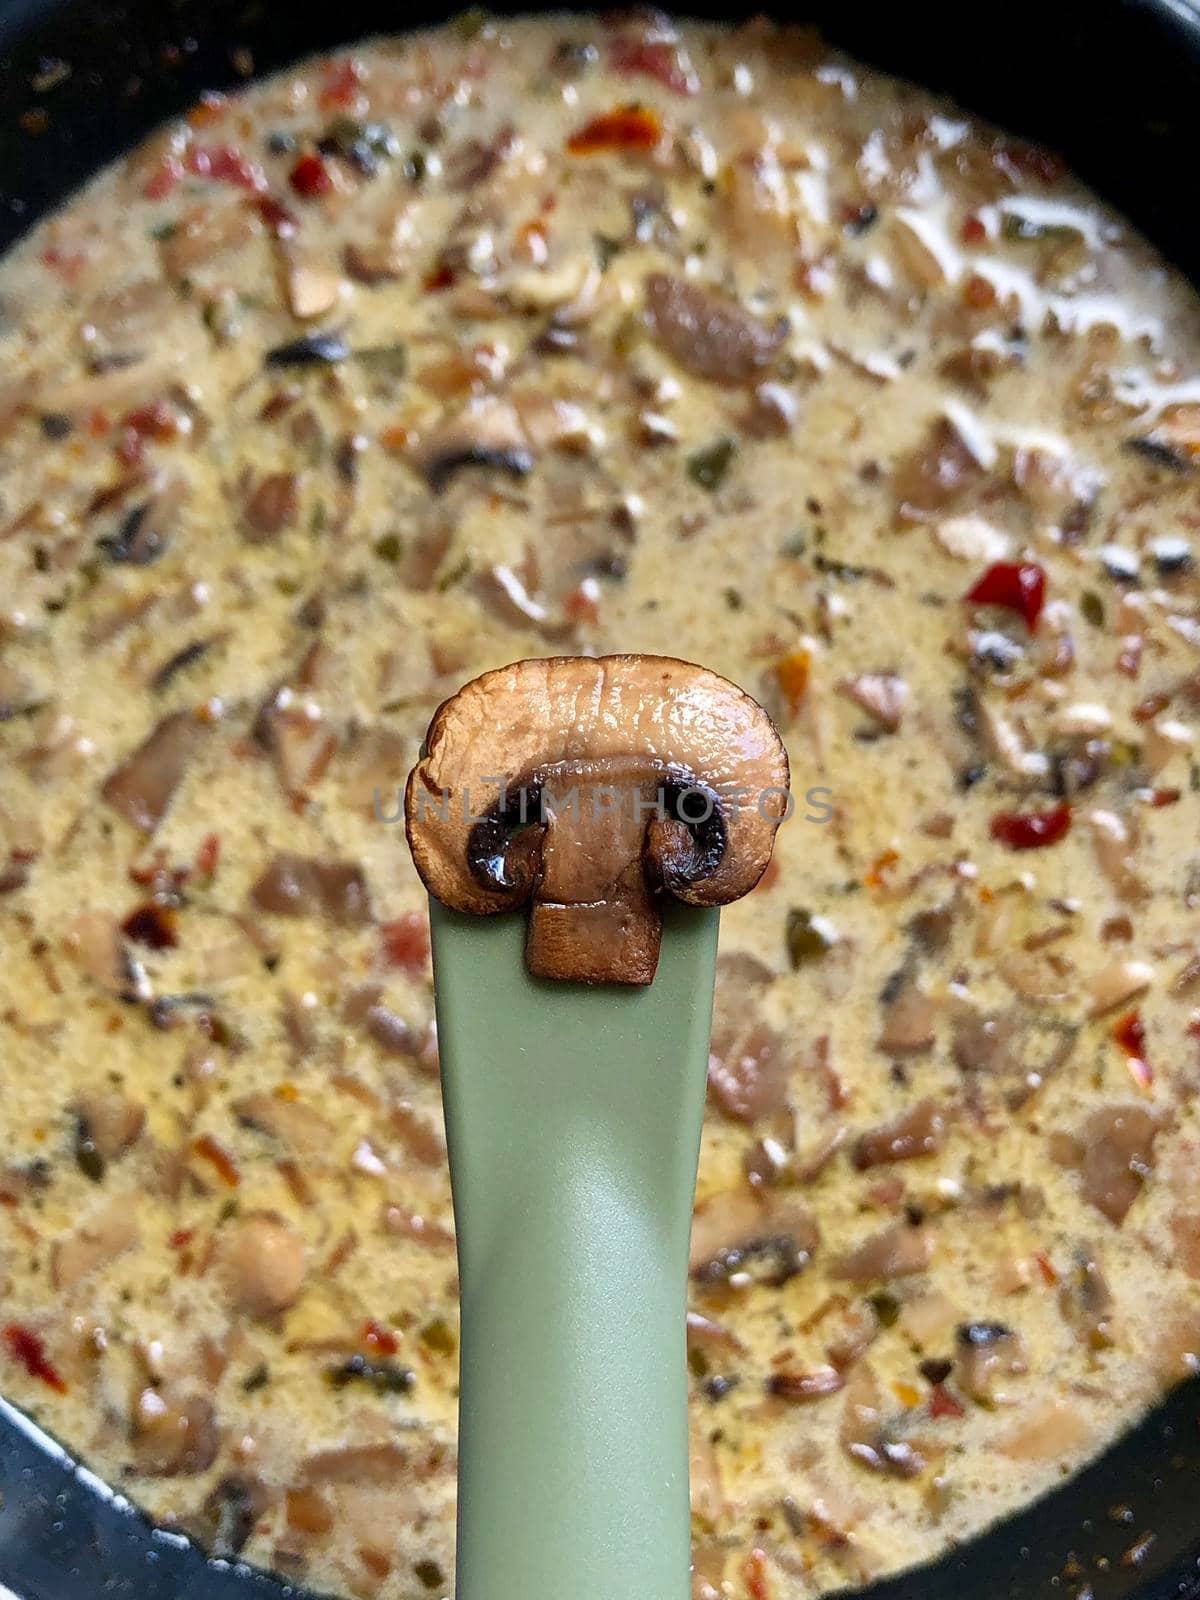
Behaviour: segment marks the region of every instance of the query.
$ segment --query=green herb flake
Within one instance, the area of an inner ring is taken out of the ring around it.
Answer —
[[[1105,619],[1105,609],[1103,599],[1094,590],[1087,590],[1082,594],[1080,602],[1080,610],[1085,620],[1090,624],[1096,627],[1103,626]]]
[[[869,1296],[868,1301],[879,1325],[885,1329],[893,1327],[899,1318],[900,1304],[894,1295],[887,1291],[881,1290]]]
[[[423,1344],[429,1349],[440,1355],[451,1356],[457,1351],[457,1341],[454,1331],[443,1318],[437,1318],[420,1330],[419,1336]]]
[[[722,484],[731,466],[737,449],[736,443],[730,436],[724,436],[689,456],[686,463],[688,478],[709,493],[715,492]]]
[[[50,700],[40,700],[34,699],[20,704],[0,700],[0,724],[14,719],[29,720],[45,709],[50,704]]]
[[[414,1565],[414,1574],[427,1590],[440,1590],[444,1585],[445,1579],[441,1568],[435,1560],[421,1560]]]
[[[491,22],[491,14],[483,7],[471,7],[456,15],[451,21],[450,26],[460,40],[469,41],[477,39]]]
[[[76,1146],[76,1163],[80,1170],[90,1181],[98,1183],[103,1181],[107,1164],[90,1137],[81,1130]]]
[[[402,342],[386,346],[370,347],[354,351],[353,355],[358,364],[370,371],[398,378],[404,376],[408,363],[407,347]]]
[[[1078,229],[1069,224],[1038,221],[1030,217],[1014,211],[1004,211],[1000,234],[1006,241],[1031,242],[1047,240],[1067,241],[1078,240],[1082,237]]]
[[[611,236],[600,233],[593,234],[595,252],[598,265],[601,272],[606,271],[614,258],[620,252],[622,245],[620,240]]]
[[[740,590],[729,586],[723,592],[724,599],[728,609],[733,612],[741,611],[744,607],[744,600]]]
[[[171,239],[179,230],[179,223],[174,221],[168,221],[156,225],[149,230],[149,237],[157,242],[165,242]]]
[[[374,545],[374,552],[378,558],[391,564],[395,564],[400,560],[403,549],[402,541],[397,533],[388,533],[379,538]]]
[[[386,122],[368,122],[363,128],[363,137],[376,155],[386,155],[390,157],[400,154],[400,143]]]
[[[260,1362],[248,1375],[242,1382],[242,1388],[245,1393],[254,1393],[266,1387],[270,1380],[269,1369],[265,1363]]]
[[[788,912],[785,927],[785,940],[789,958],[793,970],[824,956],[837,941],[837,935],[831,924],[825,918],[813,915],[808,909],[794,908]]]
[[[228,342],[235,338],[240,328],[240,321],[235,303],[231,299],[217,297],[206,302],[203,307],[201,315],[205,327],[218,342]]]
[[[823,574],[841,581],[855,581],[869,574],[869,568],[840,561],[820,553],[814,556],[814,564],[817,570]]]
[[[640,318],[631,313],[621,318],[613,334],[611,345],[614,354],[622,359],[628,358],[641,341],[645,330]]]
[[[410,1369],[398,1367],[391,1363],[372,1363],[361,1355],[356,1354],[337,1367],[327,1370],[327,1380],[332,1387],[339,1390],[354,1382],[363,1382],[381,1393],[406,1394],[411,1390],[415,1381],[415,1375]]]
[[[438,580],[437,589],[439,593],[444,593],[459,584],[469,573],[472,567],[472,562],[469,555],[464,555],[462,559],[452,567]]]

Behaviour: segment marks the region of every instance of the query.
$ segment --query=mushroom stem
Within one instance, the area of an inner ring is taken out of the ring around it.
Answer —
[[[575,783],[572,804],[577,813],[567,830],[552,815],[541,853],[541,876],[531,912],[526,953],[527,967],[534,975],[553,978],[569,970],[572,979],[589,982],[651,983],[658,965],[662,925],[660,901],[650,880],[647,818],[660,799],[655,783],[624,781],[605,785]],[[630,777],[611,770],[609,778]]]

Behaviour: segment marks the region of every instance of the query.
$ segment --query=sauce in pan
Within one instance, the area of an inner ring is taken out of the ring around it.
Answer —
[[[451,1590],[457,1306],[423,900],[396,822],[397,793],[434,706],[468,676],[523,655],[635,649],[702,660],[763,698],[788,740],[799,804],[761,888],[726,914],[694,1254],[690,1331],[696,1596],[793,1600],[925,1560],[1054,1485],[1131,1423],[1200,1352],[1200,1148],[1192,1102],[1200,1074],[1200,577],[1200,321],[1193,292],[1050,156],[834,56],[809,34],[753,23],[735,32],[638,16],[463,23],[358,49],[194,108],[39,227],[0,268],[0,1050],[0,1378],[6,1391],[159,1519],[321,1589],[396,1600]]]

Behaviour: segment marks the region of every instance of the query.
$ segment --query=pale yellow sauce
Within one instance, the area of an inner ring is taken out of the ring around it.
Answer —
[[[105,174],[22,244],[0,270],[0,1019],[4,1066],[0,1227],[4,1389],[154,1516],[319,1588],[390,1600],[451,1592],[457,1308],[420,891],[398,828],[385,822],[434,706],[469,675],[531,653],[652,651],[700,660],[762,696],[786,735],[800,803],[762,887],[725,913],[713,1097],[702,1156],[697,1262],[744,1240],[789,1235],[812,1259],[784,1283],[695,1283],[692,1402],[696,1596],[799,1598],[923,1561],[1050,1488],[1134,1421],[1200,1349],[1197,995],[1200,591],[1189,555],[1200,516],[1200,327],[1194,295],[1120,221],[1051,162],[921,93],[845,64],[804,34],[542,18],[377,42],[210,104]],[[757,317],[761,387],[671,344],[644,311],[653,273],[705,287],[721,318]],[[250,894],[277,852],[360,868],[331,892],[347,923],[265,910]],[[962,597],[1001,558],[1043,569],[1038,626]],[[157,806],[113,771],[173,712],[179,783]],[[288,177],[337,116],[384,122],[369,177],[342,156]],[[593,119],[636,101],[651,149],[574,153],[567,142]],[[1062,805],[1072,807],[1066,836],[1024,852],[992,836],[993,818]],[[848,1250],[889,1226],[913,1270],[891,1280],[837,1276]],[[927,1101],[926,1147],[874,1166],[858,1138]],[[264,367],[265,352],[322,329],[344,338],[348,360]],[[954,1329],[984,1322],[1007,1327],[993,1372],[971,1374]],[[447,431],[465,405],[462,440],[508,451],[507,465],[447,467]],[[287,216],[220,176],[235,144]],[[329,1378],[357,1355],[390,1381]],[[28,1369],[36,1335],[65,1393]],[[748,1099],[748,1054],[769,1081]]]

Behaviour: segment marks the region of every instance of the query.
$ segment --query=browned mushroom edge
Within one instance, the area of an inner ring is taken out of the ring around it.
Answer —
[[[723,905],[751,891],[770,861],[776,829],[789,811],[787,754],[768,715],[747,693],[706,668],[659,655],[535,658],[481,675],[441,705],[430,724],[422,757],[410,775],[406,793],[406,830],[417,869],[431,895],[450,909],[481,916],[532,903],[525,961],[534,976],[577,981],[648,985],[658,968],[663,893],[695,906]]]

